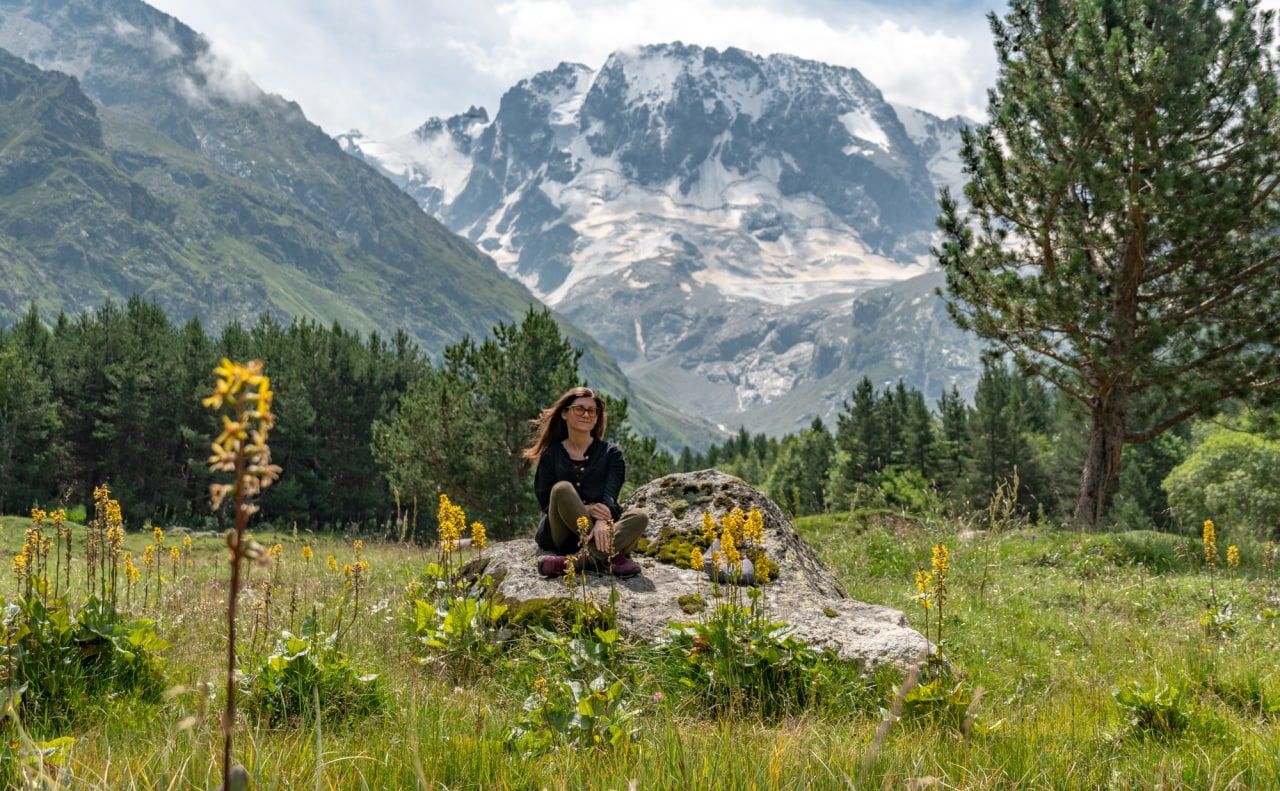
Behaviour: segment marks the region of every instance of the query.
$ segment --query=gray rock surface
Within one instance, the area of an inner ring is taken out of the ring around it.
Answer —
[[[711,470],[665,476],[637,489],[624,507],[642,507],[650,516],[646,537],[651,543],[668,541],[675,536],[700,535],[702,513],[708,509],[717,520],[734,507],[758,508],[763,515],[766,555],[778,565],[777,577],[763,587],[763,603],[773,618],[794,625],[796,636],[816,646],[831,649],[839,658],[872,668],[887,664],[904,666],[917,660],[930,646],[925,637],[908,626],[902,611],[849,599],[839,583],[771,500],[738,478]],[[710,602],[712,589],[705,573],[638,556],[644,571],[640,576],[625,580],[597,574],[588,575],[587,588],[601,601],[607,601],[612,587],[618,588],[618,626],[634,639],[661,639],[671,621],[686,621],[700,617],[682,612],[679,599],[696,593]],[[517,601],[560,598],[572,595],[562,579],[543,579],[536,571],[536,558],[543,554],[529,539],[498,543],[485,551],[485,572],[500,580],[497,591],[505,598]]]

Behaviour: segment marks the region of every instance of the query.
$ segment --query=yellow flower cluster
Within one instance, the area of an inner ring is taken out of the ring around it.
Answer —
[[[1202,539],[1204,551],[1204,559],[1206,564],[1210,566],[1216,566],[1218,558],[1216,542],[1216,530],[1214,522],[1210,519],[1206,519],[1203,524]]]
[[[11,569],[17,578],[20,585],[25,579],[28,566],[28,558],[25,552],[14,555],[11,564]]]
[[[690,552],[689,561],[689,567],[696,570],[701,569],[704,567],[703,553],[698,547],[693,547]]]
[[[105,512],[107,503],[110,498],[110,490],[108,485],[105,483],[99,486],[95,486],[93,492],[93,498],[96,511],[101,514]]]
[[[1226,559],[1228,566],[1234,568],[1239,566],[1240,562],[1240,553],[1237,545],[1229,545],[1227,550]]]
[[[131,585],[135,584],[140,580],[141,572],[134,563],[132,553],[127,551],[123,553],[124,568],[127,582]]]
[[[585,515],[577,517],[576,526],[580,535],[584,535],[589,532],[591,525],[589,517]]]
[[[950,561],[949,552],[944,544],[939,544],[933,547],[931,563],[933,574],[940,577],[945,575],[950,568]]]
[[[305,564],[309,565],[314,556],[314,552],[309,543],[308,544],[304,544],[301,550],[301,554]]]
[[[483,550],[487,543],[487,534],[485,526],[480,521],[474,521],[471,525],[472,542],[474,547],[479,550]]]
[[[917,592],[917,598],[921,603],[924,609],[927,610],[931,608],[932,604],[930,596],[930,590],[933,577],[932,573],[923,569],[918,569],[916,573],[915,581]]]
[[[155,544],[149,544],[144,548],[143,561],[144,566],[151,568],[155,562]]]
[[[730,568],[740,567],[742,559],[741,553],[737,546],[737,540],[734,533],[727,526],[721,537],[721,549]]]
[[[30,517],[37,527],[41,527],[47,517],[47,513],[43,510],[37,507],[33,507],[30,513]]]
[[[182,550],[185,561],[185,565],[191,566],[193,561],[191,556],[192,552],[192,540],[189,534],[183,537]]]
[[[335,556],[331,554],[329,554],[326,559],[326,566],[330,572],[336,572],[338,568],[337,562]]]
[[[933,547],[931,560],[933,591],[933,601],[941,608],[946,600],[946,575],[950,568],[950,559],[949,552],[945,545],[941,543]]]
[[[443,552],[450,553],[457,549],[457,543],[466,528],[466,516],[462,508],[451,503],[447,495],[442,493],[439,499],[438,517],[440,546]]]
[[[152,529],[153,541],[158,546],[163,547],[164,543],[165,533],[163,528],[159,526],[154,526]]]
[[[234,412],[234,418],[224,414],[222,431],[211,445],[212,454],[209,458],[210,472],[231,472],[237,476],[230,484],[214,483],[210,486],[212,507],[216,510],[228,494],[253,497],[277,479],[281,470],[278,466],[271,464],[268,437],[274,422],[271,406],[274,394],[270,387],[269,378],[262,373],[263,363],[259,360],[245,364],[234,363],[224,357],[214,370],[215,382],[213,393],[201,402],[215,411],[229,405]]]
[[[269,547],[268,554],[271,560],[279,561],[283,554],[283,544],[277,543]]]
[[[749,542],[757,546],[762,546],[764,539],[764,531],[763,518],[761,513],[757,508],[752,508],[748,514],[746,520],[743,530],[743,537]]]
[[[175,569],[181,557],[181,553],[178,547],[174,546],[170,548],[169,553],[172,565]]]
[[[702,517],[702,536],[705,542],[709,545],[715,541],[717,532],[715,521],[709,512],[704,511]]]

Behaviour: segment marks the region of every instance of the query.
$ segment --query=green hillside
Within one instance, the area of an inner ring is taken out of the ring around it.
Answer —
[[[387,179],[345,153],[292,102],[261,92],[242,74],[232,86],[204,40],[180,22],[136,1],[47,3],[0,1],[0,43],[17,51],[0,53],[0,267],[6,286],[0,296],[0,324],[12,323],[34,301],[46,315],[84,312],[111,298],[139,294],[161,305],[175,321],[197,316],[211,328],[265,314],[333,322],[364,332],[405,329],[432,355],[466,335],[485,336],[498,321],[515,321],[535,299],[524,287],[503,275],[488,257],[429,217]],[[584,352],[583,373],[593,382],[636,402],[635,425],[670,447],[707,442],[713,432],[633,388],[612,359],[585,334],[563,321],[565,331]],[[69,65],[78,77],[38,67]]]

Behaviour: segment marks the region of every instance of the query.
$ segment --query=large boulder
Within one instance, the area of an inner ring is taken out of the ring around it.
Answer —
[[[612,587],[619,592],[616,607],[620,629],[640,640],[661,639],[669,622],[693,620],[699,616],[690,612],[697,600],[711,601],[711,585],[704,570],[687,568],[690,548],[698,544],[704,512],[710,512],[717,523],[736,506],[746,511],[759,508],[764,520],[764,552],[776,567],[771,580],[762,587],[762,602],[773,619],[793,625],[796,636],[813,645],[831,649],[839,658],[872,668],[886,664],[905,666],[918,660],[930,647],[925,637],[908,626],[902,611],[851,600],[808,543],[801,538],[775,503],[738,478],[713,470],[668,475],[638,488],[624,506],[642,508],[649,516],[649,524],[636,556],[644,570],[640,576],[625,580],[598,574],[587,575],[587,588],[600,601],[608,601]],[[484,551],[483,562],[470,564],[472,572],[482,569],[497,581],[499,594],[512,604],[547,604],[573,595],[561,579],[545,579],[536,572],[536,560],[543,553],[528,539],[499,543]]]

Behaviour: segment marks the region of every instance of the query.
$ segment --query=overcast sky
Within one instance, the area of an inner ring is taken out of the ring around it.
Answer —
[[[780,52],[855,67],[880,87],[887,97],[941,115],[982,116],[986,89],[994,81],[995,63],[985,13],[1004,4],[982,0],[931,0],[925,3],[872,0],[508,0],[501,2],[446,0],[148,0],[209,38],[217,52],[245,70],[265,90],[299,102],[309,118],[333,135],[356,127],[377,138],[408,132],[433,115],[454,115],[475,103],[495,112],[502,93],[519,80],[568,60],[598,68],[615,49],[674,40],[719,48],[735,46],[761,54]]]

